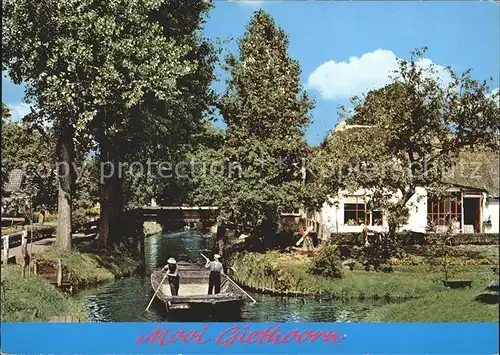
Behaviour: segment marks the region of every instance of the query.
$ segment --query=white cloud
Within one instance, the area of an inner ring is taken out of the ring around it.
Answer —
[[[370,90],[382,87],[391,82],[390,76],[398,69],[397,57],[393,52],[389,50],[378,49],[374,51],[364,54],[360,57],[350,57],[348,62],[341,62],[329,61],[322,64],[313,71],[309,76],[307,85],[309,89],[317,90],[324,99],[329,99],[333,100],[349,98],[353,96],[362,94]],[[435,64],[436,75],[444,84],[448,83],[451,79],[445,68]],[[425,58],[419,63],[423,67],[427,67],[432,64],[432,60]]]
[[[492,90],[487,96],[495,100],[498,106],[500,107],[500,101],[499,92],[499,88],[496,88]]]
[[[260,7],[262,4],[263,6],[264,1],[260,0],[229,0],[229,2],[235,2],[245,6],[252,7]]]
[[[11,114],[13,121],[18,121],[31,112],[31,106],[25,103],[20,103],[16,104],[7,104],[7,105],[11,112]]]

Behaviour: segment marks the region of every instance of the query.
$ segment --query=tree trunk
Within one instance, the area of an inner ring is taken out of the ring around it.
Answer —
[[[69,250],[72,244],[71,230],[72,216],[72,190],[74,178],[73,165],[73,153],[74,149],[73,142],[73,131],[71,127],[67,126],[63,126],[59,134],[57,149],[59,162],[58,167],[58,213],[57,224],[56,245],[61,248]]]
[[[122,197],[120,179],[116,170],[118,166],[118,162],[114,159],[113,163],[115,167],[115,171],[111,177],[105,179],[102,187],[101,188],[100,212],[99,237],[103,244],[107,246],[112,244],[117,241],[119,233],[118,226],[119,228],[119,218],[122,211]]]

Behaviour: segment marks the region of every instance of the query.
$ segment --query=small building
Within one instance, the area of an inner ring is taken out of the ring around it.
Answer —
[[[481,151],[464,151],[460,153],[458,162],[454,168],[450,170],[442,184],[447,190],[446,198],[437,199],[430,196],[425,188],[419,187],[408,202],[409,216],[407,223],[400,228],[401,231],[430,232],[446,232],[451,226],[456,233],[500,233],[499,218],[500,211],[499,174],[499,158],[498,154]],[[324,204],[321,211],[324,235],[328,235],[332,233],[361,233],[365,227],[374,231],[388,231],[388,225],[385,210],[372,210],[368,208],[371,192],[365,189],[360,189],[356,191],[342,191],[331,197],[329,203]],[[370,126],[352,126],[340,124],[335,132],[350,129],[366,128]]]
[[[19,211],[13,211],[9,210],[8,206],[11,200],[13,194],[21,189],[24,181],[25,175],[23,169],[14,169],[8,173],[8,180],[2,188],[2,195],[1,214],[2,216],[11,215],[15,215],[19,213]]]
[[[423,233],[428,232],[446,232],[451,224],[456,233],[500,233],[499,216],[500,212],[498,191],[494,192],[487,191],[476,187],[455,185],[447,189],[450,196],[442,199],[436,199],[428,196],[427,191],[423,188],[418,188],[416,193],[407,204],[409,208],[409,217],[406,224],[401,227],[401,231],[411,231]],[[325,234],[336,233],[360,233],[366,227],[374,231],[388,231],[388,225],[385,211],[381,210],[370,211],[367,206],[370,195],[369,191],[361,189],[354,192],[343,191],[331,200],[332,204],[325,203],[321,212]]]

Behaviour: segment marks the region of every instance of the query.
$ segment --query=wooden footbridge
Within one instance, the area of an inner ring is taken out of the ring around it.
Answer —
[[[154,220],[159,221],[182,221],[189,222],[212,221],[216,220],[218,213],[218,207],[212,206],[194,206],[190,207],[184,206],[150,206],[133,209],[146,221]]]

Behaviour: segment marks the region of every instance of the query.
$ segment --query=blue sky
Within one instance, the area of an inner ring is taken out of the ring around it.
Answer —
[[[450,65],[459,71],[469,68],[473,69],[473,76],[478,79],[494,78],[492,88],[499,87],[500,17],[500,4],[491,1],[465,2],[419,2],[415,1],[401,2],[305,2],[299,1],[277,2],[236,2],[216,1],[216,7],[211,12],[205,27],[206,37],[241,38],[254,11],[262,8],[274,17],[278,25],[288,33],[290,38],[289,54],[300,62],[302,69],[301,82],[316,101],[316,107],[312,112],[313,122],[307,132],[307,139],[311,144],[318,145],[326,133],[338,123],[338,105],[347,103],[349,97],[386,84],[388,74],[395,66],[395,57],[407,58],[414,48],[428,46],[427,61],[442,66]],[[3,93],[2,101],[12,107],[19,118],[28,108],[22,104],[23,88],[2,79]],[[224,77],[213,86],[219,91],[224,90]],[[236,52],[237,48],[235,42],[228,44],[228,50]]]

